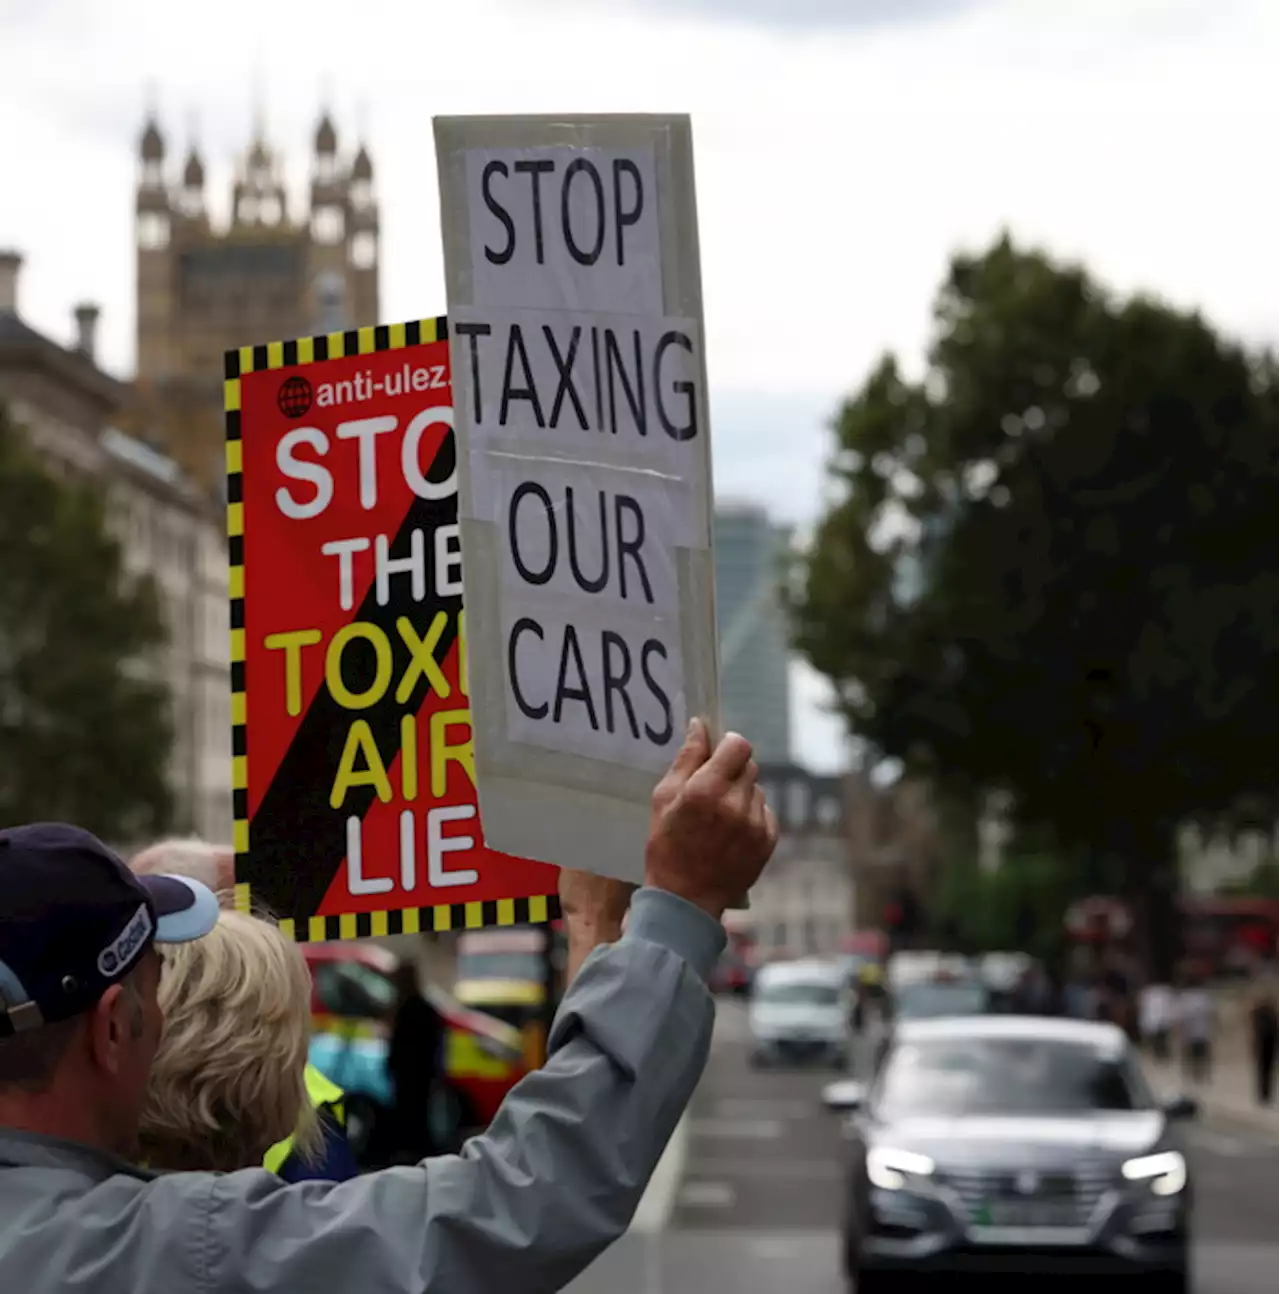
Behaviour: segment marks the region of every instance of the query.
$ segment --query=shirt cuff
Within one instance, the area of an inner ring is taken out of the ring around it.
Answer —
[[[703,981],[707,981],[728,940],[723,925],[697,906],[670,892],[643,886],[632,896],[626,930],[621,942],[642,941],[661,946],[676,954],[691,966]]]

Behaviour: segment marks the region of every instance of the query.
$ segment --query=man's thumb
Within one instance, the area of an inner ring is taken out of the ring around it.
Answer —
[[[709,759],[711,753],[707,726],[701,718],[696,717],[690,721],[683,745],[676,755],[670,770],[683,780],[688,778]]]

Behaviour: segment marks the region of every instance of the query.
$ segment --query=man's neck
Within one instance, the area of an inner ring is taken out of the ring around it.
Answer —
[[[76,1142],[96,1150],[114,1154],[115,1149],[103,1135],[92,1114],[83,1104],[70,1103],[53,1092],[38,1094],[0,1091],[0,1129],[9,1129]]]

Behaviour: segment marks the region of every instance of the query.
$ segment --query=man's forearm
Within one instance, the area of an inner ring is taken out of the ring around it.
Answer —
[[[621,923],[602,920],[568,924],[567,954],[565,976],[565,988],[573,983],[587,958],[595,948],[616,942],[622,935]]]

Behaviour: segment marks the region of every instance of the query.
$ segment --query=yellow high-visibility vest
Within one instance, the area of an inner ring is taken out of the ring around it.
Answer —
[[[345,1092],[309,1063],[305,1070],[304,1075],[308,1096],[316,1110],[327,1109],[342,1125],[345,1119],[342,1103]],[[278,1172],[292,1153],[294,1138],[290,1136],[271,1148],[264,1157],[263,1166],[267,1171]]]

